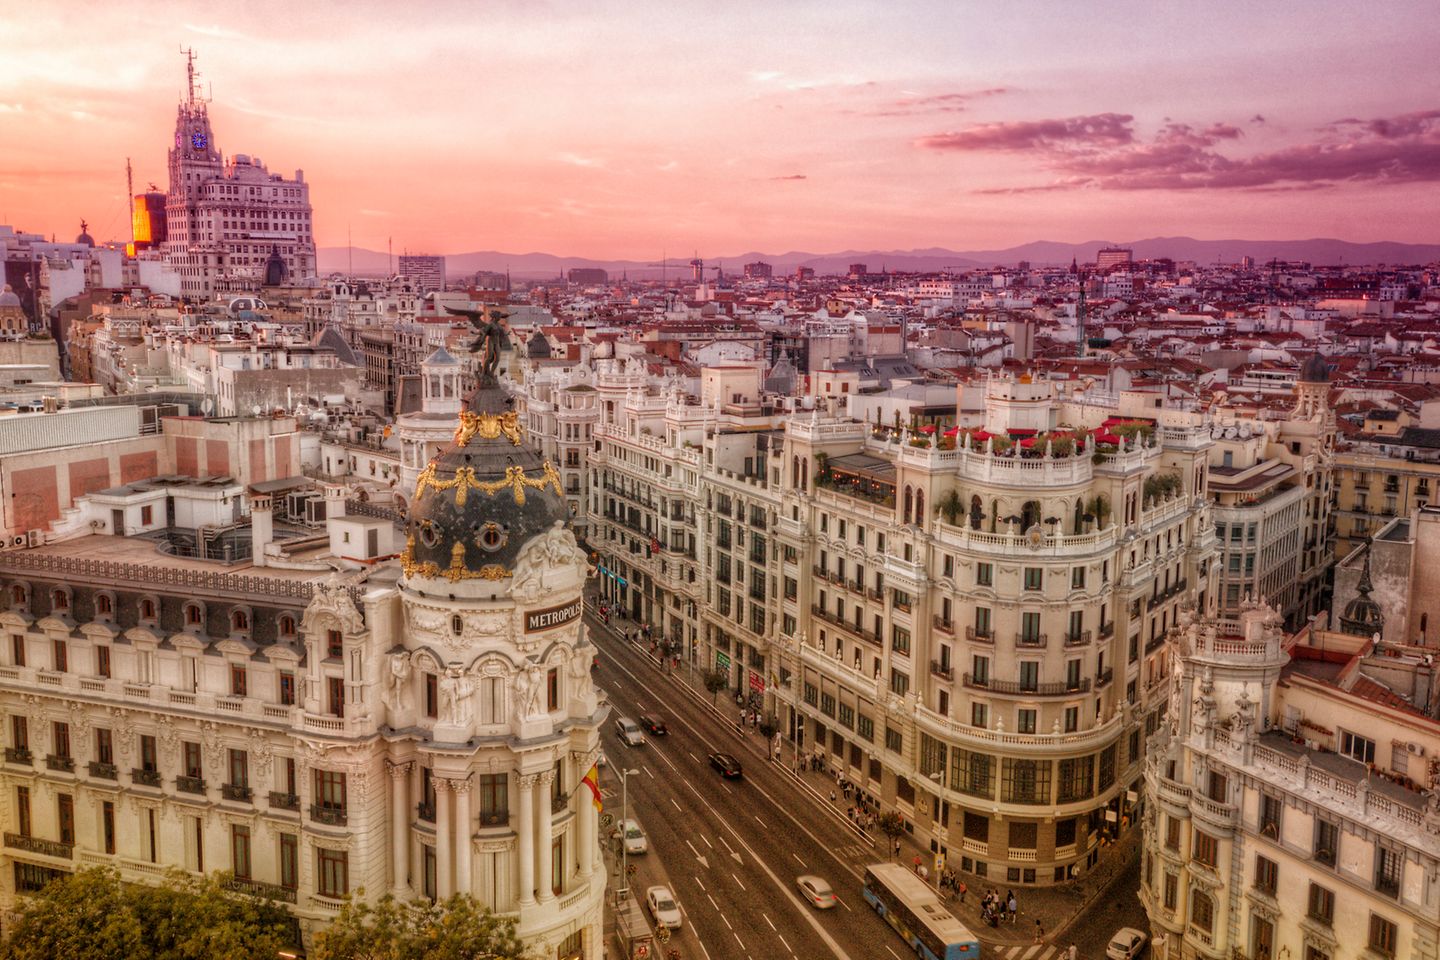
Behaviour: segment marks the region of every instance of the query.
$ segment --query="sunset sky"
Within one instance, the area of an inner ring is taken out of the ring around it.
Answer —
[[[446,253],[485,249],[606,258],[858,249],[997,248],[1034,240],[1127,240],[1159,235],[1436,242],[1440,208],[1440,22],[1433,0],[1421,2],[934,2],[547,2],[29,3],[0,0],[0,224],[72,237],[84,216],[98,240],[126,239],[124,158],[133,158],[137,188],[166,182],[165,155],[185,77],[181,47],[195,48],[220,150],[258,156],[275,172],[306,170],[320,246],[355,245]]]

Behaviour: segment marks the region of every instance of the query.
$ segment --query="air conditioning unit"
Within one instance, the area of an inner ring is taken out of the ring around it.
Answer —
[[[42,545],[44,541],[44,531],[40,529],[33,529],[27,532],[27,545],[31,547],[37,547]]]
[[[1421,756],[1425,756],[1425,750],[1423,745],[1413,742],[1406,742],[1406,752],[1412,755]]]
[[[12,547],[24,547],[28,545],[28,537],[25,535],[17,535],[11,538],[8,545]]]

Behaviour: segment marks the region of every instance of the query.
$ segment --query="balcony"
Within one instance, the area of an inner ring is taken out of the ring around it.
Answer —
[[[934,629],[947,634],[953,635],[955,631],[954,622],[935,615],[932,620]]]
[[[1095,685],[1097,690],[1104,687],[1112,681],[1113,677],[1113,668],[1107,668],[1097,674]]]
[[[1064,647],[1073,647],[1082,646],[1090,643],[1093,635],[1091,630],[1086,629],[1075,633],[1066,632],[1063,638]]]
[[[222,784],[221,791],[223,799],[247,803],[251,801],[253,796],[253,790],[247,786],[232,784]]]
[[[29,764],[33,763],[33,755],[29,749],[20,747],[5,748],[5,758],[7,762],[22,764]]]
[[[993,630],[967,626],[965,630],[965,636],[968,641],[993,644],[994,640]]]
[[[979,679],[966,672],[963,676],[963,682],[966,687],[984,690],[993,693],[1029,696],[1062,696],[1087,693],[1091,687],[1088,679],[1081,679],[1073,684],[1067,681],[1055,682],[1046,682],[1002,681],[987,677]]]
[[[88,766],[88,771],[91,777],[113,780],[118,780],[118,768],[112,763],[108,763],[97,761],[91,761]]]
[[[158,770],[149,770],[136,768],[131,771],[133,785],[156,787],[161,787],[161,776]]]
[[[479,815],[479,822],[481,827],[504,827],[508,825],[509,821],[509,814],[508,810],[494,810],[490,811],[482,810]]]
[[[296,890],[281,885],[268,883],[251,879],[231,876],[225,879],[224,886],[226,890],[260,898],[293,904],[297,902]]]
[[[331,826],[346,826],[348,821],[346,809],[327,806],[318,803],[311,805],[310,810],[311,819],[318,823]]]
[[[568,808],[568,795],[551,796],[551,815],[565,812]]]
[[[417,805],[417,819],[429,823],[435,823],[436,819],[436,809],[434,803],[421,803]]]
[[[1101,639],[1107,639],[1114,635],[1115,625],[1113,620],[1109,622],[1101,624],[1099,628],[1099,635]]]
[[[1047,634],[1037,634],[1029,635],[1022,633],[1016,635],[1015,640],[1016,647],[1031,648],[1042,648],[1047,646],[1048,638]]]
[[[189,793],[203,795],[205,792],[205,780],[199,777],[184,775],[176,776],[176,787],[178,791]]]
[[[954,677],[953,666],[936,661],[930,661],[930,671],[932,675],[942,678],[948,681],[953,681]]]
[[[49,754],[46,758],[46,765],[49,770],[63,772],[73,772],[75,768],[75,762],[72,757]]]
[[[298,795],[284,792],[272,791],[269,795],[269,805],[271,809],[283,809],[298,812],[300,808],[300,799]]]
[[[866,595],[869,600],[879,602],[884,600],[884,592],[882,588],[874,588],[866,591]]]
[[[73,858],[73,844],[47,840],[11,833],[4,833],[4,841],[6,847],[34,854],[68,860]]]

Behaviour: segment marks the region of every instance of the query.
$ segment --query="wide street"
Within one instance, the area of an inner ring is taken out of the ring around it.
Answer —
[[[843,811],[797,786],[793,775],[767,759],[766,745],[758,733],[736,731],[733,703],[721,695],[719,715],[672,678],[662,674],[638,645],[624,642],[611,628],[592,620],[591,633],[601,653],[595,681],[609,694],[613,716],[601,733],[608,764],[601,776],[606,813],[635,818],[649,837],[650,852],[628,858],[637,870],[629,885],[643,908],[645,888],[661,882],[671,887],[685,919],[670,945],[686,960],[782,958],[860,960],[913,955],[899,937],[867,907],[860,892],[864,864],[883,858],[883,837],[874,845],[848,825]],[[987,943],[985,955],[1013,960],[1050,960],[1072,941],[1086,960],[1101,958],[1110,934],[1122,924],[1140,925],[1144,917],[1133,896],[1133,878],[1126,878],[1058,944]],[[658,714],[670,731],[636,748],[624,745],[614,731],[614,716],[637,718],[642,713]],[[819,912],[799,898],[794,878],[809,872],[830,882],[841,905]],[[744,765],[744,779],[726,782],[708,765],[708,755],[717,750],[731,753]],[[951,909],[985,940],[972,899],[965,907],[951,902]],[[638,770],[628,778],[628,815],[623,809],[622,770]],[[611,864],[612,889],[618,882],[618,862]]]

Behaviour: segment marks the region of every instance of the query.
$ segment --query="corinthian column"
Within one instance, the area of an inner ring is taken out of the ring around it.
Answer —
[[[456,794],[454,834],[456,838],[456,891],[463,894],[472,894],[472,844],[473,828],[470,815],[472,782],[468,777],[463,780],[452,781],[452,788]]]
[[[579,845],[578,860],[579,873],[582,878],[591,878],[594,868],[598,814],[594,806],[593,799],[588,788],[575,791],[575,801],[578,805],[577,815],[578,823],[578,841]]]
[[[443,900],[452,894],[451,872],[452,848],[451,799],[451,781],[434,777],[433,781],[436,797],[435,847],[436,857],[436,891],[438,899]]]
[[[554,777],[554,771],[547,771],[539,775],[533,798],[538,810],[537,843],[539,850],[539,879],[537,885],[538,900],[543,903],[554,899],[553,859],[551,854],[553,821],[550,793]]]
[[[407,899],[412,895],[409,883],[409,781],[413,764],[409,762],[388,764],[388,769],[392,784],[391,838],[392,883],[391,892],[399,899]]]
[[[535,901],[535,820],[534,813],[535,785],[538,778],[534,775],[521,775],[519,779],[518,802],[519,806],[517,827],[519,870],[519,902],[523,905],[533,905]]]

